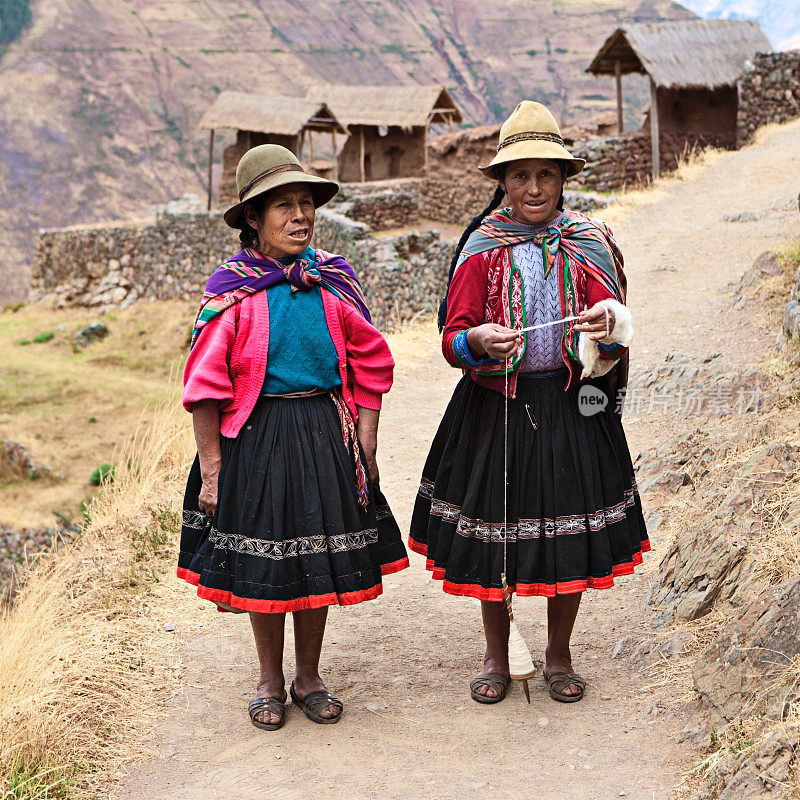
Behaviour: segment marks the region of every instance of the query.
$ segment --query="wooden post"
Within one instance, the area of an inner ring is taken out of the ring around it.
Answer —
[[[313,131],[310,129],[308,129],[308,156],[309,168],[314,160],[313,149]]]
[[[213,127],[210,132],[208,160],[208,174],[207,197],[207,211],[211,211],[212,205],[212,176],[213,156],[214,140],[215,132]]]
[[[296,153],[298,160],[302,162],[303,159],[302,156],[303,153],[306,130],[304,127],[297,138]]]
[[[622,134],[624,129],[623,114],[623,103],[621,77],[621,67],[620,62],[617,58],[615,65],[616,93],[617,99],[617,112],[618,134]]]
[[[365,163],[365,150],[364,131],[364,127],[362,124],[359,128],[360,152],[359,160],[360,172],[360,182],[366,182]]]
[[[424,176],[427,178],[429,175],[429,164],[428,141],[428,127],[426,126],[423,130],[422,141],[424,153]]]
[[[651,96],[650,117],[652,157],[652,174],[655,181],[660,175],[660,143],[658,114],[657,95],[656,86],[651,76],[650,81],[650,92]]]
[[[332,136],[333,159],[334,167],[334,181],[338,181],[338,160],[337,149],[336,134],[336,130],[335,126],[331,128]]]

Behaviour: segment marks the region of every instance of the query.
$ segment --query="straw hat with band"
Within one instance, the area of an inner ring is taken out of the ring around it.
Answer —
[[[255,198],[281,186],[298,183],[307,184],[315,206],[319,207],[327,203],[337,194],[339,187],[337,183],[306,173],[295,155],[288,149],[276,144],[263,144],[248,150],[242,157],[237,167],[236,180],[239,202],[227,210],[223,215],[224,220],[231,228],[244,229],[244,207]]]
[[[487,178],[497,181],[500,177],[496,169],[499,165],[522,159],[537,158],[556,160],[564,163],[566,168],[566,177],[571,177],[581,172],[585,164],[585,160],[573,157],[565,147],[558,124],[549,110],[540,103],[526,100],[519,103],[500,129],[499,142],[496,155],[489,165],[477,167]]]

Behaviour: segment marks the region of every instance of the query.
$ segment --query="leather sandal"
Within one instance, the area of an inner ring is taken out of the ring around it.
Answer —
[[[542,673],[548,685],[550,696],[556,701],[568,703],[577,702],[583,698],[586,686],[586,681],[576,673],[555,672],[548,676]],[[574,695],[567,695],[563,694],[563,690],[572,684],[579,688],[579,692]]]
[[[511,676],[496,672],[486,675],[477,677],[470,683],[471,695],[472,699],[480,703],[489,704],[498,703],[504,699],[511,681]],[[477,689],[484,687],[490,688],[496,693],[496,697],[490,697],[477,693]]]
[[[333,724],[338,723],[341,718],[343,710],[343,703],[337,698],[325,690],[321,690],[309,693],[305,698],[301,700],[295,691],[293,682],[290,687],[290,693],[293,703],[298,706],[309,719],[319,724]],[[331,718],[322,717],[320,713],[324,708],[332,705],[339,709],[339,714]]]
[[[280,729],[284,725],[285,719],[285,703],[286,697],[284,693],[284,699],[261,697],[256,698],[249,703],[248,710],[252,724],[256,727],[263,730],[272,731]],[[262,712],[268,712],[279,717],[278,722],[268,723],[264,723],[255,718]]]

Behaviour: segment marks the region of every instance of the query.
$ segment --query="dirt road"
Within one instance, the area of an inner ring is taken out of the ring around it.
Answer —
[[[587,594],[575,629],[573,663],[591,683],[584,701],[573,705],[553,703],[537,675],[530,707],[517,686],[501,705],[481,706],[469,700],[468,683],[479,667],[483,649],[478,601],[445,596],[424,570],[422,559],[412,554],[412,568],[387,579],[383,598],[354,608],[332,609],[322,661],[328,686],[345,702],[346,714],[338,726],[317,726],[291,706],[282,732],[264,733],[250,726],[246,709],[256,684],[256,660],[247,618],[217,614],[175,581],[171,603],[161,610],[153,625],[172,621],[185,644],[183,688],[166,702],[167,717],[152,736],[153,759],[130,768],[130,777],[113,795],[128,800],[248,800],[252,798],[358,800],[362,798],[464,800],[487,797],[523,797],[541,800],[575,800],[624,797],[640,800],[666,800],[693,755],[691,745],[675,742],[685,721],[672,711],[652,717],[648,712],[658,698],[622,660],[609,655],[618,638],[646,631],[649,615],[643,599],[665,543],[654,534],[655,550],[636,577],[619,580],[615,589]],[[701,359],[714,351],[751,359],[774,343],[775,332],[762,329],[757,309],[732,312],[727,301],[731,286],[761,252],[797,236],[797,195],[800,190],[800,121],[768,132],[758,144],[736,153],[714,154],[705,165],[692,167],[682,181],[673,181],[606,213],[625,254],[637,340],[631,355],[639,373],[651,368],[670,350]],[[396,385],[385,404],[379,452],[384,488],[402,525],[406,527],[426,449],[458,376],[442,360],[433,326],[391,337],[398,365]],[[632,451],[646,452],[681,420],[671,411],[654,418],[632,417],[627,428]],[[544,649],[544,600],[523,598],[516,603],[519,626],[538,660]],[[286,658],[287,677],[292,673],[292,656]]]

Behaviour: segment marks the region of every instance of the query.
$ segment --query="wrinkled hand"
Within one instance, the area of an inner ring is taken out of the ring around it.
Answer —
[[[202,487],[198,497],[198,505],[201,511],[209,516],[213,516],[217,507],[218,495],[218,472],[203,477]]]
[[[517,350],[521,343],[522,334],[514,330],[495,323],[487,323],[468,330],[467,343],[474,356],[479,359],[487,355],[492,358],[505,361]]]
[[[615,321],[615,316],[612,309],[598,303],[591,308],[580,312],[578,321],[575,325],[575,330],[587,334],[589,339],[596,341],[606,338],[614,329]],[[608,313],[608,319],[606,322],[606,310]]]
[[[377,439],[368,439],[367,441],[360,439],[371,483],[376,486],[380,483],[379,471],[377,461]]]

